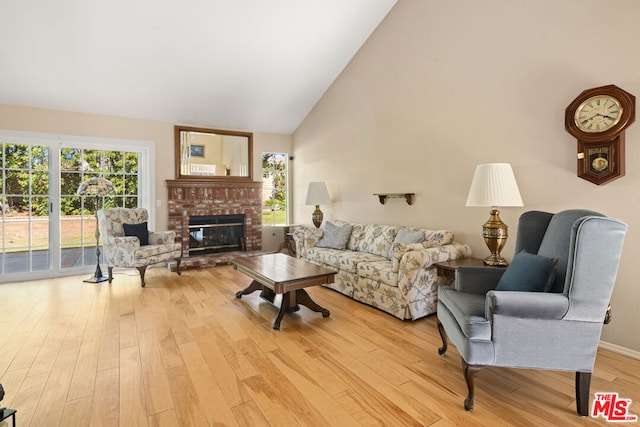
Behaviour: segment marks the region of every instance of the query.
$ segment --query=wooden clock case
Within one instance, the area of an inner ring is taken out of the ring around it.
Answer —
[[[598,185],[605,184],[624,175],[625,171],[624,165],[625,161],[625,143],[624,132],[635,120],[635,96],[614,85],[608,85],[585,90],[565,109],[565,129],[577,139],[578,147],[577,176]],[[585,100],[599,95],[606,95],[615,98],[621,105],[620,118],[616,124],[601,132],[586,132],[579,128],[575,121],[575,112]]]

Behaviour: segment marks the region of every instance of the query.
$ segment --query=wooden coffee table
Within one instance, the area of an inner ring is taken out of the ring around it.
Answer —
[[[298,304],[305,306],[313,311],[322,313],[322,317],[328,317],[330,312],[313,301],[304,289],[311,286],[333,283],[336,272],[332,270],[280,253],[233,259],[234,268],[253,279],[248,287],[236,293],[236,297],[240,298],[257,290],[261,290],[260,296],[270,302],[274,302],[276,294],[282,294],[282,301],[279,313],[273,324],[273,329],[280,330],[280,324],[285,312],[294,312],[299,310]]]

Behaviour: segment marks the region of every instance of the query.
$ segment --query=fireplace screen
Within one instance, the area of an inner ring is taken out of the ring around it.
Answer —
[[[245,215],[227,215],[193,216],[189,217],[189,255],[215,253],[231,251],[246,251],[244,230],[245,228]]]

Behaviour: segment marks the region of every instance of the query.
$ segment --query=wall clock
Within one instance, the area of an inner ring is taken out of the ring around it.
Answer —
[[[608,85],[585,90],[565,109],[565,129],[577,139],[578,147],[577,176],[600,186],[624,175],[625,147],[624,131],[635,121],[635,96],[613,85]]]

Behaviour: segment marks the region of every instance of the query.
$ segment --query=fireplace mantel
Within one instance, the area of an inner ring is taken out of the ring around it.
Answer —
[[[183,260],[185,267],[193,266],[214,265],[221,259],[226,263],[228,258],[233,257],[233,253],[204,255],[196,257],[188,255],[189,251],[189,217],[199,215],[222,215],[245,214],[245,236],[247,252],[262,250],[262,182],[220,182],[191,179],[186,180],[166,180],[168,191],[168,228],[175,231],[182,244]]]
[[[165,181],[168,188],[180,187],[183,188],[187,187],[190,188],[236,188],[241,187],[262,189],[262,182],[243,182],[233,181],[221,182],[202,180],[195,179],[181,180],[167,180]]]

